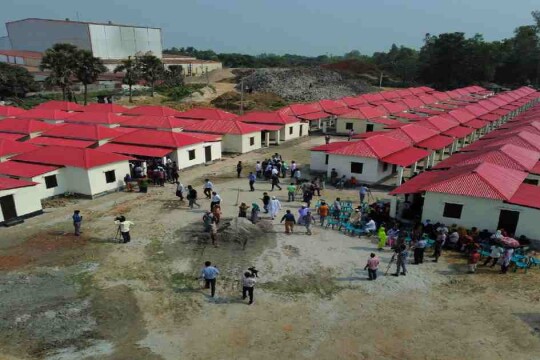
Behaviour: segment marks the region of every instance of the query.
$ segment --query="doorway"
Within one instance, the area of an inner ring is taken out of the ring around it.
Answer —
[[[303,136],[303,126],[304,125],[300,124],[299,131],[299,135],[300,137]]]
[[[212,160],[212,155],[211,146],[205,146],[205,162],[211,162]]]
[[[511,234],[515,234],[517,227],[519,219],[519,211],[501,210],[500,213],[497,229],[505,229],[507,233]]]
[[[3,215],[4,221],[8,221],[17,218],[17,214],[14,200],[13,195],[7,195],[9,196],[0,197],[0,207]]]

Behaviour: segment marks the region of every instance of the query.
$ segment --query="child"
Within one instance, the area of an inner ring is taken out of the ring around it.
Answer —
[[[241,217],[246,218],[247,216],[247,210],[250,208],[245,203],[241,203],[241,205],[239,207],[239,213],[238,217]]]
[[[477,265],[480,259],[480,254],[475,248],[471,253],[468,264],[469,269],[469,273],[475,273],[477,268]]]
[[[367,268],[368,272],[369,280],[376,280],[377,276],[377,272],[379,263],[380,263],[380,259],[377,257],[375,253],[371,253],[366,265],[364,269],[365,271]]]
[[[253,300],[254,294],[254,288],[256,281],[253,275],[249,272],[245,272],[242,281],[243,286],[242,295],[242,299],[245,300],[248,294],[249,296],[249,305],[253,304],[254,298]]]

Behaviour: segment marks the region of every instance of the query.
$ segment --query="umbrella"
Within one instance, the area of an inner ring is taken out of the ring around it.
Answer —
[[[503,245],[515,248],[520,246],[520,244],[518,240],[508,237],[503,237],[499,239],[499,240]]]

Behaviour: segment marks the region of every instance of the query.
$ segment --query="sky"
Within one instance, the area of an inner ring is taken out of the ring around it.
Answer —
[[[532,24],[531,10],[540,10],[540,1],[535,0],[314,0],[80,0],[1,0],[0,23],[31,17],[103,22],[110,21],[114,23],[161,27],[165,47],[178,47],[193,46],[198,49],[212,49],[218,52],[237,52],[251,54],[269,53],[282,54],[288,53],[313,56],[322,54],[339,55],[352,50],[358,50],[364,54],[387,50],[392,43],[419,48],[426,33],[437,34],[447,32],[461,31],[470,36],[480,32],[488,40],[497,40],[510,37],[517,26]],[[0,25],[0,36],[6,35],[5,27]]]

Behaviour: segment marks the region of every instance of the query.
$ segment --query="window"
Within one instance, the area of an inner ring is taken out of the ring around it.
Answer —
[[[251,137],[249,138],[250,144],[250,146],[254,146],[255,144],[255,137]]]
[[[196,156],[195,150],[188,150],[188,156],[189,160],[193,160],[197,157]]]
[[[463,205],[461,204],[447,203],[446,202],[444,206],[443,217],[459,219],[461,218],[462,211]]]
[[[325,165],[328,165],[329,161],[329,156],[327,153],[325,156]]]
[[[353,123],[349,122],[348,121],[345,125],[346,130],[352,130],[353,128]]]
[[[383,172],[386,172],[388,169],[389,164],[387,163],[383,163],[383,170],[382,168]]]
[[[116,181],[116,179],[115,170],[109,170],[111,171],[106,171],[105,174],[106,183],[111,183]]]
[[[289,127],[289,135],[292,135],[293,133],[293,127],[291,127],[293,126]]]
[[[373,132],[374,130],[374,124],[366,124],[366,132]]]
[[[524,179],[523,183],[528,184],[534,185],[538,186],[539,184],[539,180],[535,179]]]
[[[353,162],[351,162],[351,173],[360,174],[362,174],[363,170],[363,163]]]
[[[54,188],[58,186],[56,175],[52,175],[44,177],[45,183],[47,189]]]

